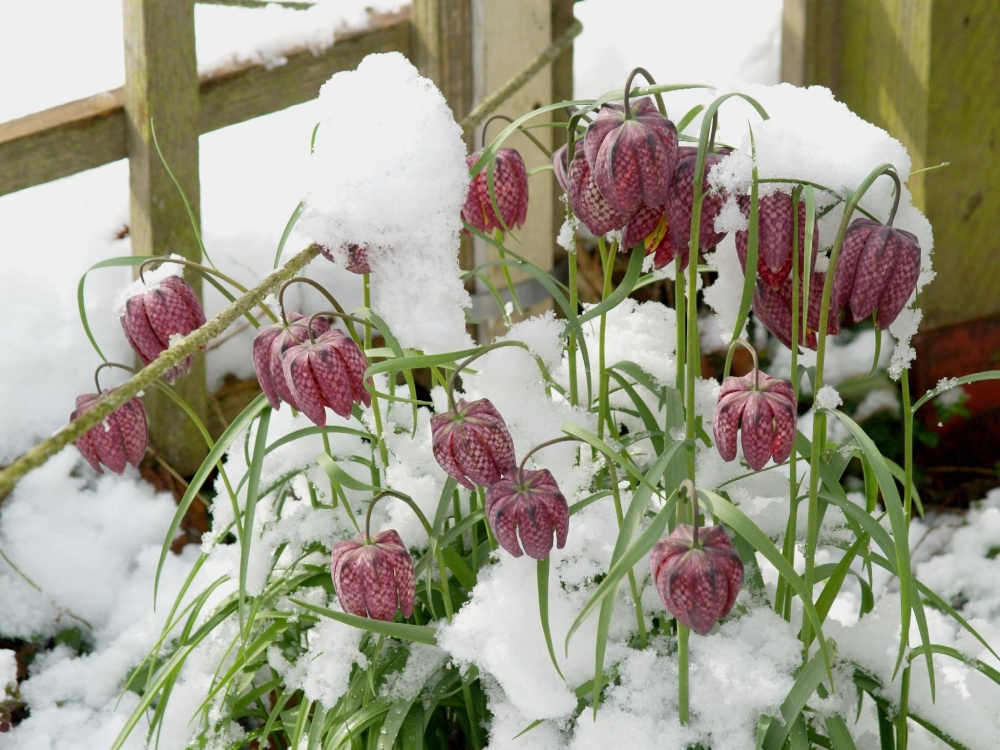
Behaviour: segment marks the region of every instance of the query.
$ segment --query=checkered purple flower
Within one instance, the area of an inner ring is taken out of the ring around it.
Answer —
[[[524,553],[537,560],[545,559],[551,552],[554,534],[556,546],[561,549],[565,545],[569,524],[569,511],[567,502],[549,470],[518,470],[505,476],[489,486],[486,495],[486,511],[490,526],[499,544],[514,557],[519,557]]]
[[[407,619],[412,615],[416,596],[416,581],[413,560],[396,530],[388,530],[369,538],[364,535],[337,543],[332,551],[331,570],[334,587],[343,610],[351,614],[391,622],[399,609]]]
[[[433,454],[441,467],[464,487],[472,489],[474,484],[489,486],[498,480],[516,464],[513,441],[503,418],[488,399],[480,399],[470,403],[460,399],[454,409],[431,417]]]
[[[797,421],[797,408],[793,389],[790,383],[759,372],[756,383],[752,372],[740,377],[729,377],[723,382],[714,416],[713,429],[717,449],[724,460],[733,461],[737,452],[737,431],[741,433],[744,457],[748,465],[756,471],[760,471],[771,457],[777,464],[787,460],[793,448]]]
[[[146,453],[148,435],[146,414],[143,404],[137,397],[133,397],[115,410],[100,423],[86,431],[76,439],[75,444],[89,464],[100,474],[104,473],[102,465],[119,475],[123,474],[127,463],[137,467]],[[99,398],[99,394],[86,394],[77,397],[75,407],[70,419],[75,420],[95,406]]]

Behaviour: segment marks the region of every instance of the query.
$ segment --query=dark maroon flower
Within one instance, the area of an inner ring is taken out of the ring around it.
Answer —
[[[356,274],[369,274],[372,270],[368,261],[368,250],[367,246],[360,246],[356,244],[348,244],[343,248],[347,255],[347,261],[344,266],[345,269]],[[317,247],[323,256],[335,263],[337,259],[328,247],[317,243]]]
[[[667,201],[668,182],[677,162],[678,147],[677,132],[673,123],[659,112],[649,97],[630,103],[628,114],[624,104],[605,104],[588,128],[584,140],[584,151],[598,188],[611,206],[624,214],[632,214],[642,205],[653,207],[661,206]]]
[[[621,247],[628,250],[641,242],[645,242],[645,250],[647,255],[657,252],[661,245],[667,243],[668,230],[664,205],[655,208],[651,208],[643,204],[632,215],[623,229]]]
[[[513,441],[503,418],[488,399],[480,399],[470,403],[460,399],[454,409],[431,417],[432,442],[434,455],[440,466],[462,486],[472,490],[474,484],[486,486],[494,483],[516,464]]]
[[[519,152],[512,148],[502,148],[497,151],[492,170],[493,191],[489,183],[490,164],[486,164],[472,179],[466,201],[461,212],[463,220],[485,233],[491,233],[495,228],[503,232],[514,227],[522,227],[527,217],[528,195],[527,169]],[[466,157],[467,167],[472,168],[482,155],[480,150]],[[494,208],[494,198],[499,214]]]
[[[668,611],[680,622],[701,635],[707,635],[718,620],[727,615],[734,605],[743,581],[744,567],[725,531],[719,526],[702,527],[698,532],[698,545],[694,546],[694,529],[691,525],[679,524],[669,536],[656,544],[650,553],[650,569],[657,590]]]
[[[499,544],[514,557],[519,557],[524,553],[536,560],[546,559],[552,549],[554,533],[556,545],[560,549],[565,546],[569,524],[569,511],[567,502],[549,470],[518,470],[489,485],[486,495],[486,511],[490,526]]]
[[[666,203],[666,214],[669,225],[670,237],[674,256],[681,256],[690,250],[690,233],[694,190],[693,186],[698,150],[692,147],[681,147],[679,151],[677,166],[672,175]],[[714,231],[714,223],[726,200],[723,194],[711,191],[708,181],[708,173],[713,166],[722,160],[724,155],[710,152],[705,157],[705,172],[702,189],[704,197],[701,210],[699,240],[699,251],[704,252],[718,244],[726,234]]]
[[[568,201],[573,212],[595,236],[600,237],[611,231],[622,229],[629,220],[629,214],[614,208],[601,193],[598,188],[582,148],[577,147],[569,171]]]
[[[306,328],[308,318],[294,311],[289,313],[287,323],[277,323],[258,327],[253,343],[253,361],[256,374],[262,390],[275,410],[279,410],[281,402],[289,403],[294,409],[299,409],[285,380],[282,358],[284,352],[292,346],[303,343],[309,339]],[[328,319],[322,316],[314,318],[312,325],[313,336],[316,337],[331,329]]]
[[[340,541],[332,548],[331,569],[334,587],[343,610],[351,614],[391,622],[399,608],[407,619],[412,615],[415,601],[415,573],[412,558],[396,530],[388,530],[369,538],[362,535],[350,540]]]
[[[143,362],[148,365],[169,347],[172,339],[183,337],[205,324],[206,320],[201,303],[188,285],[178,276],[171,275],[146,288],[145,292],[130,297],[126,302],[120,321],[125,334],[133,349]],[[192,354],[163,375],[164,380],[171,383],[189,371],[193,358]]]
[[[133,397],[115,410],[100,423],[86,431],[76,439],[75,444],[89,464],[99,473],[103,474],[102,464],[118,475],[123,473],[127,464],[138,466],[145,454],[147,446],[147,428],[146,413],[142,403],[137,397]],[[77,396],[75,407],[70,419],[75,420],[93,407],[99,399],[98,393]]]
[[[284,378],[292,397],[292,404],[319,427],[326,426],[326,407],[345,418],[350,417],[353,403],[371,406],[371,395],[365,387],[364,374],[368,367],[368,361],[359,346],[341,330],[328,330],[311,341],[307,340],[289,347],[281,357]]]
[[[771,457],[777,464],[787,460],[793,448],[797,421],[797,409],[794,391],[790,383],[759,372],[756,383],[753,371],[741,377],[729,377],[723,382],[715,411],[713,429],[717,449],[725,461],[735,460],[737,431],[741,431],[744,457],[748,465],[756,471],[760,471]]]
[[[792,278],[790,274],[779,287],[775,288],[763,283],[758,277],[754,292],[752,308],[759,321],[786,346],[792,347]],[[816,349],[822,297],[826,276],[826,272],[813,272],[810,277],[809,303],[805,326],[799,314],[799,326],[800,344],[811,349]],[[827,333],[836,335],[840,330],[840,311],[832,296],[828,320]],[[800,304],[804,293],[802,285],[800,285]]]
[[[793,244],[792,197],[790,193],[776,192],[760,198],[758,204],[758,258],[757,273],[764,282],[772,287],[779,287],[790,274],[793,266],[792,248]],[[799,268],[804,269],[802,248],[805,240],[806,205],[804,201],[798,201],[798,242],[800,250]],[[738,256],[745,272],[749,235],[749,229],[736,232],[735,240]],[[740,196],[739,204],[745,216],[749,217],[751,206],[751,196]],[[818,229],[814,223],[812,242],[812,262],[814,267],[818,244]]]
[[[921,252],[916,236],[909,232],[893,228],[868,219],[860,218],[852,222],[846,233],[834,276],[833,298],[839,307],[848,312],[854,321],[863,320],[875,313],[875,323],[879,329],[885,329],[896,319],[914,290],[919,277]]]

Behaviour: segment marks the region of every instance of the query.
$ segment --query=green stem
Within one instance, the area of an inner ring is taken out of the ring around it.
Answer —
[[[372,397],[372,412],[375,425],[375,433],[373,441],[373,462],[376,458],[375,454],[376,444],[381,463],[383,471],[388,465],[388,451],[383,436],[383,428],[378,397],[373,392]],[[366,310],[371,310],[370,274],[363,274],[363,303]],[[372,350],[372,342],[371,325],[366,325],[364,329],[364,349],[366,353]],[[380,486],[376,482],[374,486]]]
[[[678,718],[681,725],[686,725],[690,720],[689,693],[689,642],[690,628],[677,621],[678,657],[679,670],[678,679]]]
[[[605,341],[607,322],[607,313],[602,311],[599,322],[599,349],[598,356],[599,366],[598,437],[604,439],[606,421],[610,419],[608,399],[608,378],[606,374],[606,360]],[[606,299],[610,294],[612,290],[615,245],[613,243],[610,254],[604,242],[603,238],[599,238],[598,243],[604,274],[602,294],[602,300]]]
[[[578,391],[577,348],[577,339],[575,330],[571,328],[568,336],[567,345],[569,384],[569,394],[571,407],[579,404]],[[578,253],[574,250],[569,255],[568,283],[569,287],[569,313],[576,317],[579,305],[578,290]]]

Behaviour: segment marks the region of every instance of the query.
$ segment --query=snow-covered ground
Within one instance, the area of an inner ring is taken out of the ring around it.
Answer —
[[[89,654],[59,646],[38,656],[20,690],[32,713],[13,733],[0,735],[0,748],[105,750],[117,735],[137,697],[121,693],[122,680],[155,642],[171,602],[197,556],[194,549],[168,559],[160,581],[159,607],[152,608],[152,581],[164,533],[175,508],[171,496],[155,493],[130,467],[123,477],[95,475],[72,446],[21,481],[0,512],[0,636],[42,638],[79,626],[88,635]],[[130,254],[130,240],[118,236],[128,219],[128,166],[121,162],[0,199],[0,296],[9,311],[0,346],[0,465],[7,464],[66,422],[77,394],[94,391],[92,372],[99,362],[80,326],[75,291],[81,275],[101,259]],[[629,68],[642,64],[660,81],[742,80],[769,84],[777,81],[781,3],[727,0],[699,3],[587,0],[576,9],[587,30],[576,44],[577,94],[589,97],[621,84]],[[203,238],[216,264],[245,284],[251,284],[270,271],[278,239],[307,182],[310,134],[321,113],[314,102],[201,138]],[[31,4],[0,5],[0,68],[21,74],[5,75],[0,103],[0,122],[122,84],[121,17],[119,0],[39,0]],[[919,575],[947,600],[966,599],[965,612],[989,641],[1000,643],[1000,633],[986,623],[999,615],[1000,493],[993,493],[966,519],[950,516],[914,523],[911,540]],[[206,69],[237,56],[271,55],[290,41],[310,41],[344,20],[356,24],[371,0],[328,0],[309,13],[197,6],[199,66]],[[957,667],[945,669],[938,699],[981,721],[982,733],[972,732],[969,747],[989,748],[1000,705],[996,687]],[[110,313],[112,300],[130,278],[128,269],[97,269],[86,278],[87,313],[96,338],[109,360],[128,362],[133,356]],[[774,632],[773,642],[760,638],[758,657],[745,661],[748,676],[772,666],[797,645],[782,621],[760,614],[736,622],[716,645],[753,641],[756,633]],[[579,729],[579,749],[608,744],[616,715],[640,700],[669,700],[653,692],[639,697],[645,655],[636,654],[623,683],[592,727]],[[833,636],[845,651],[868,663],[880,661],[878,622],[899,622],[890,602],[874,615],[871,631],[850,627],[857,603],[844,600],[833,613],[845,623]],[[253,376],[247,337],[241,336],[209,352],[209,387],[217,386],[225,375]],[[450,631],[454,656],[474,661],[477,632],[501,614],[481,607]],[[333,266],[320,259],[308,271],[348,305],[359,292]],[[930,612],[933,640],[985,657],[948,619]],[[497,726],[512,735],[524,725],[515,704],[497,703]],[[731,668],[738,656],[723,650],[703,655],[710,670]],[[746,698],[734,697],[733,716],[752,715],[751,681]],[[0,684],[14,674],[9,652],[0,651]],[[496,589],[521,585],[510,570],[489,582]],[[211,316],[224,302],[206,285],[206,309]],[[936,740],[917,733],[912,748],[939,748]],[[180,737],[186,719],[183,704],[174,712]],[[293,234],[288,247],[298,249],[306,240]],[[637,738],[663,729],[637,727]],[[868,369],[868,353],[861,352],[859,369]],[[110,371],[101,385],[115,384],[116,373]],[[914,705],[922,708],[923,693],[915,689]],[[714,684],[707,677],[698,684],[708,692]],[[541,728],[532,741],[545,745]]]

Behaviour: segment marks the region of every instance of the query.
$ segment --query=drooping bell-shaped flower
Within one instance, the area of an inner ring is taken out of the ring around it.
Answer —
[[[752,308],[759,321],[786,346],[792,347],[792,335],[793,281],[790,274],[778,288],[771,287],[758,278],[754,292]],[[826,272],[813,272],[810,277],[808,312],[803,326],[801,311],[799,315],[799,344],[811,349],[816,349],[822,297],[826,276]],[[828,319],[827,334],[837,334],[840,330],[840,310],[836,303],[836,299],[832,296]],[[800,284],[800,311],[804,292],[804,285]]]
[[[794,391],[790,383],[758,372],[756,383],[754,372],[740,377],[729,377],[723,382],[715,411],[713,429],[717,449],[724,460],[733,461],[737,452],[737,431],[741,433],[744,457],[748,465],[759,472],[772,457],[777,464],[783,462],[790,456],[794,442],[797,420],[797,410]]]
[[[255,335],[252,348],[253,361],[256,374],[262,390],[272,407],[277,411],[280,407],[281,402],[289,403],[294,409],[299,409],[285,379],[282,357],[285,351],[295,345],[305,343],[309,337],[306,329],[308,318],[292,310],[288,315],[286,324],[279,323],[260,326]],[[327,318],[319,316],[314,319],[311,327],[314,338],[330,330],[330,323]]]
[[[853,220],[846,233],[834,274],[833,298],[856,322],[875,314],[875,324],[880,329],[885,329],[896,319],[915,289],[919,277],[921,252],[916,235],[864,218]]]
[[[552,550],[554,534],[556,546],[561,549],[565,545],[569,524],[569,511],[567,502],[551,473],[547,469],[535,470],[518,469],[493,483],[488,487],[486,495],[486,511],[490,526],[499,544],[514,557],[519,557],[524,553],[537,560],[545,559]]]
[[[341,330],[329,330],[314,338],[289,347],[281,357],[284,378],[293,399],[291,403],[319,427],[325,426],[327,406],[343,418],[350,417],[353,403],[371,406],[371,395],[365,387],[364,374],[368,367],[368,361],[359,346]]]
[[[515,457],[513,441],[503,418],[488,399],[480,399],[469,403],[460,398],[454,409],[431,417],[432,443],[434,455],[441,468],[465,488],[472,489],[474,484],[487,486],[496,482],[515,465]]]
[[[650,567],[653,580],[661,599],[668,610],[677,620],[701,635],[707,635],[718,621],[729,613],[736,600],[743,581],[744,567],[725,531],[718,525],[698,529],[698,542],[695,546],[693,526],[680,523],[669,536],[656,544],[650,553]]]
[[[681,147],[679,151],[676,168],[671,178],[666,203],[666,213],[674,257],[689,253],[694,189],[694,181],[698,150],[692,147]],[[714,223],[725,202],[725,195],[711,190],[708,180],[708,173],[713,166],[722,160],[723,155],[709,151],[705,159],[705,173],[702,185],[703,197],[700,220],[699,251],[704,252],[718,244],[726,234],[715,231]]]
[[[659,112],[649,97],[627,104],[607,103],[587,129],[584,141],[584,151],[600,192],[617,211],[630,215],[641,206],[658,207],[666,203],[669,179],[677,163],[678,145],[676,126]]]
[[[652,208],[645,205],[641,205],[629,219],[623,230],[621,247],[625,249],[631,248],[643,241],[646,254],[657,254],[660,247],[669,243],[667,222],[664,205]],[[662,266],[656,265],[657,269]]]
[[[551,158],[554,176],[563,191],[568,192],[569,186],[568,144],[564,144],[554,151]]]
[[[344,269],[356,274],[369,274],[372,270],[368,261],[368,250],[367,246],[360,246],[356,244],[348,244],[341,249],[346,255],[346,260],[343,264]],[[338,259],[331,249],[317,242],[317,246],[321,254],[329,260],[336,263]]]
[[[489,233],[496,229],[503,232],[515,227],[522,227],[527,217],[528,195],[527,170],[522,157],[516,149],[505,147],[497,151],[492,170],[492,191],[490,183],[490,165],[486,164],[479,173],[472,178],[466,200],[461,212],[463,220],[485,233]],[[467,168],[471,169],[482,155],[482,151],[478,151],[466,157]]]
[[[412,558],[396,530],[386,530],[369,539],[364,535],[337,543],[332,550],[331,571],[334,587],[343,610],[351,614],[391,622],[399,609],[407,619],[412,615],[415,601],[415,573]]]
[[[205,324],[206,320],[201,303],[188,285],[178,276],[171,275],[147,286],[144,292],[132,296],[126,301],[119,320],[130,345],[143,362],[148,365],[170,346],[172,339],[183,337]],[[171,383],[189,371],[193,358],[192,354],[163,375],[164,380]]]
[[[594,179],[593,174],[583,150],[578,142],[569,170],[568,199],[573,212],[594,236],[601,237],[609,232],[622,229],[629,220],[630,215],[613,207],[601,193]]]
[[[99,473],[103,474],[102,464],[118,475],[123,473],[127,463],[137,467],[146,453],[148,434],[145,408],[139,398],[133,397],[111,413],[100,423],[86,431],[76,439],[75,444],[89,464]],[[86,394],[77,397],[75,407],[70,419],[75,420],[93,407],[99,399],[99,394]]]
[[[778,287],[788,278],[793,266],[793,204],[791,192],[775,192],[760,198],[758,202],[758,256],[757,273],[764,283],[772,287]],[[799,268],[804,269],[804,255],[802,251],[805,242],[806,218],[806,206],[804,201],[798,201],[798,226]],[[738,256],[745,272],[750,230],[741,230],[736,233],[735,239]],[[819,237],[818,228],[814,223],[812,239],[812,268],[815,264]],[[751,197],[740,196],[738,203],[745,216],[749,218],[751,207]]]

